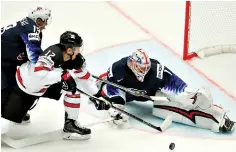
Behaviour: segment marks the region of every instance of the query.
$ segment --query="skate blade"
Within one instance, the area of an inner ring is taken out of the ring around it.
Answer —
[[[90,134],[86,135],[80,135],[76,133],[64,133],[62,137],[64,140],[87,140],[91,138],[91,135]]]
[[[26,121],[22,121],[21,125],[22,124],[27,124],[31,122],[32,121],[28,120]]]
[[[17,125],[23,125],[31,123],[31,121],[29,120],[25,121],[20,122],[22,123],[14,123]]]
[[[235,127],[235,122],[232,122],[230,127],[230,131],[233,131]]]

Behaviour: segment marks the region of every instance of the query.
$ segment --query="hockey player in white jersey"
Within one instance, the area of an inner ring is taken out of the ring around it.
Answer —
[[[2,110],[2,129],[2,133],[6,133],[8,131],[9,127],[12,122],[21,122],[22,118],[34,103],[37,98],[42,97],[46,97],[54,99],[59,99],[61,94],[61,88],[65,93],[64,98],[65,114],[64,133],[65,133],[63,138],[70,139],[90,139],[91,130],[82,126],[76,119],[78,118],[81,100],[80,95],[76,90],[77,87],[81,87],[92,95],[96,95],[99,91],[91,77],[90,73],[86,68],[85,60],[81,54],[81,48],[83,44],[82,38],[77,33],[69,31],[66,31],[61,35],[59,44],[56,44],[49,47],[40,55],[36,64],[29,62],[22,64],[17,70],[16,75],[17,85],[10,91],[10,96]],[[111,106],[105,102],[97,101],[95,107],[99,110],[106,110]]]
[[[146,52],[140,48],[131,55],[123,58],[111,65],[107,72],[99,76],[111,82],[115,83],[127,88],[132,88],[145,91],[148,96],[165,96],[170,100],[164,101],[154,101],[152,114],[157,117],[166,118],[171,115],[174,121],[193,126],[212,130],[214,132],[229,132],[233,130],[234,126],[234,122],[227,117],[226,112],[222,107],[213,104],[210,92],[204,88],[195,89],[190,87],[180,78],[166,67],[160,64],[157,60],[149,58]],[[135,101],[146,101],[149,99],[127,93],[111,85],[102,83],[98,81],[98,86],[103,90],[103,94],[109,97],[109,101],[120,108],[124,110],[126,102]],[[128,122],[127,116],[113,109],[109,109],[109,114],[113,117],[115,117],[114,123],[119,125]]]

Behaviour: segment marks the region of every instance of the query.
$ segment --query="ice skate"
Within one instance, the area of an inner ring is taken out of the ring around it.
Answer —
[[[225,120],[224,125],[223,126],[219,128],[220,132],[224,133],[233,131],[235,123],[236,122],[231,121],[226,114],[224,118]]]
[[[74,140],[83,140],[90,139],[91,130],[87,128],[80,125],[76,120],[70,119],[67,118],[67,114],[66,112],[65,122],[63,131],[64,131],[63,139]]]

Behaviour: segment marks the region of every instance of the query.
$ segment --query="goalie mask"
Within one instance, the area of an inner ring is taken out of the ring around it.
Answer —
[[[132,55],[128,57],[127,64],[128,66],[132,71],[140,82],[143,82],[146,74],[147,74],[150,69],[151,65],[151,63],[150,59],[146,53],[146,52],[141,49],[138,49],[137,51],[132,54]]]

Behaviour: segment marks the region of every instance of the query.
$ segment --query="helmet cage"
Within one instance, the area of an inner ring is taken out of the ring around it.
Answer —
[[[140,58],[136,59],[135,59],[131,56],[129,56],[128,59],[128,65],[129,67],[136,76],[140,81],[144,81],[143,80],[145,76],[148,72],[150,70],[151,64],[149,63],[145,64],[147,63],[142,63],[141,59]]]

